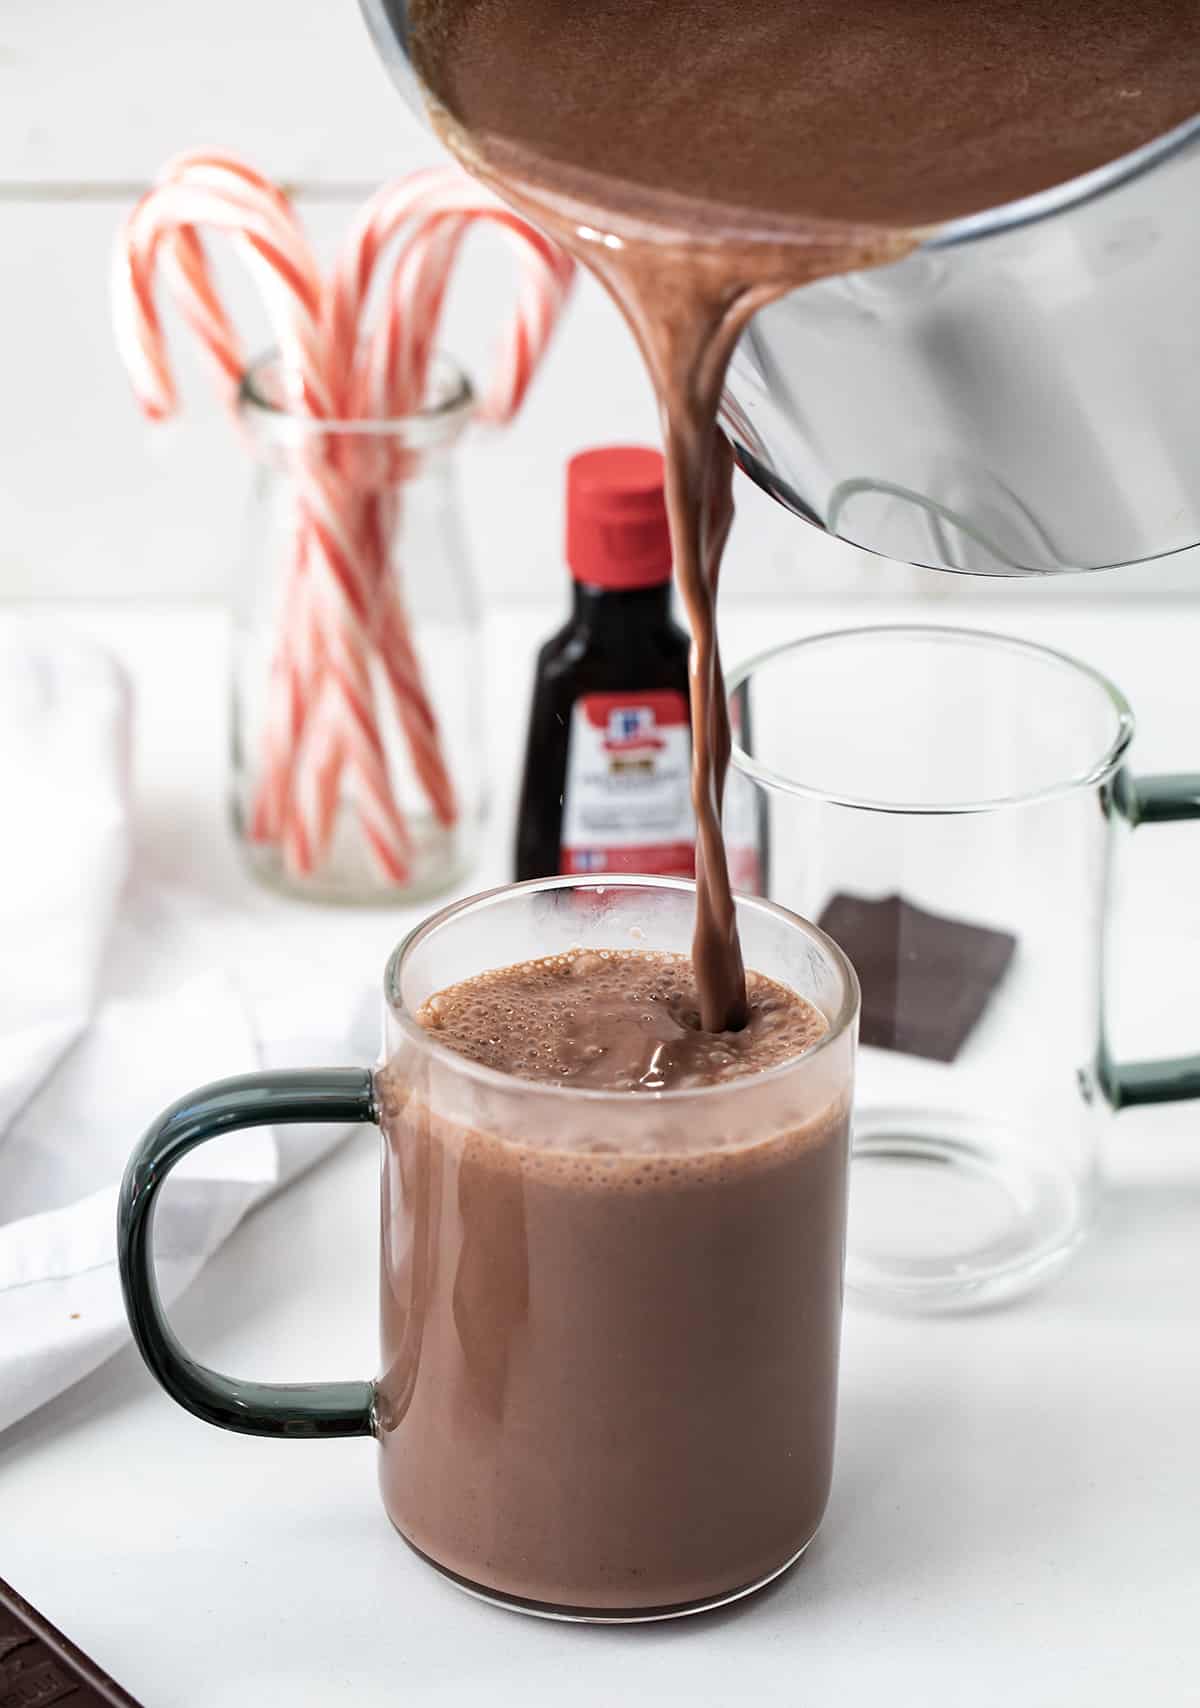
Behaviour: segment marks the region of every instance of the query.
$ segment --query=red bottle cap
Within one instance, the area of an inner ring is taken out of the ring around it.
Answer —
[[[633,446],[613,446],[578,453],[568,464],[566,557],[575,580],[606,590],[633,590],[662,584],[671,578],[672,559],[664,485],[664,460],[659,450]]]

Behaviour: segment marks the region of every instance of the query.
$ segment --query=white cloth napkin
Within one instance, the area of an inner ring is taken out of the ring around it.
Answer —
[[[131,840],[129,764],[130,698],[119,669],[101,651],[36,624],[0,639],[0,792],[7,832],[0,840],[0,1430],[88,1373],[128,1340],[116,1268],[115,1221],[119,1180],[132,1146],[157,1112],[198,1083],[255,1068],[369,1060],[374,1052],[374,1003],[368,993],[293,988],[276,1000],[248,1002],[220,969],[148,999],[104,999],[103,957],[129,863]],[[155,1221],[159,1287],[168,1302],[180,1293],[255,1202],[292,1180],[345,1135],[345,1128],[314,1126],[233,1134],[204,1146],[181,1165],[165,1192]]]
[[[129,692],[117,667],[99,651],[69,637],[56,637],[32,623],[0,642],[0,940],[0,1134],[86,1022],[92,1004],[100,959],[129,859]]]

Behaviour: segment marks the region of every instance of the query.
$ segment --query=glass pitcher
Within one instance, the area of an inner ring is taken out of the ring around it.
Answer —
[[[1200,461],[1190,454],[1200,356],[1200,321],[1193,309],[1193,282],[1200,274],[1200,221],[1187,217],[1200,187],[1199,117],[1108,165],[1043,193],[943,225],[899,264],[810,284],[759,313],[744,335],[729,372],[722,419],[743,470],[794,513],[831,534],[897,561],[997,577],[1088,570],[1155,559],[1200,543]],[[413,109],[421,114],[424,99],[408,58],[410,0],[360,0],[375,42]]]

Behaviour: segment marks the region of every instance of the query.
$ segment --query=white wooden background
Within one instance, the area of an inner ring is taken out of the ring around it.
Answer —
[[[377,61],[353,0],[206,0],[199,6],[180,0],[4,0],[0,8],[0,598],[192,598],[221,592],[230,582],[249,472],[185,339],[175,340],[185,385],[186,417],[168,430],[147,431],[133,407],[113,350],[107,304],[108,258],[117,222],[161,162],[180,148],[205,143],[233,148],[294,188],[314,238],[328,251],[367,187],[437,157],[438,149],[409,116]],[[465,455],[465,490],[481,579],[498,599],[543,598],[561,584],[561,468],[568,453],[587,443],[656,436],[653,404],[629,340],[600,292],[585,281],[521,421],[503,437],[478,437]],[[1018,589],[885,566],[787,519],[743,481],[729,597],[814,588],[861,590],[865,598],[904,591],[944,608],[1014,598]],[[1140,595],[1200,588],[1200,560],[1191,553],[1164,566],[1040,587],[1034,598]],[[470,362],[479,362],[498,311],[470,264],[452,306],[447,344]]]

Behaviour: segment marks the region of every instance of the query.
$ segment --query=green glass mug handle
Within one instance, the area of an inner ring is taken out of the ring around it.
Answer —
[[[1200,1054],[1131,1064],[1114,1064],[1103,1050],[1100,1063],[1100,1081],[1107,1098],[1115,1109],[1200,1098]],[[1134,778],[1122,773],[1116,780],[1114,796],[1116,806],[1132,827],[1200,820],[1200,774],[1173,774]]]
[[[225,1377],[198,1363],[186,1352],[170,1328],[158,1293],[153,1260],[153,1229],[156,1195],[172,1169],[192,1150],[214,1136],[252,1127],[299,1123],[377,1123],[372,1074],[363,1068],[258,1073],[216,1082],[179,1100],[151,1126],[128,1162],[119,1196],[117,1234],[121,1286],[132,1334],[146,1365],[171,1397],[201,1419],[230,1430],[259,1436],[311,1438],[375,1434],[374,1388],[371,1382],[268,1384]]]

